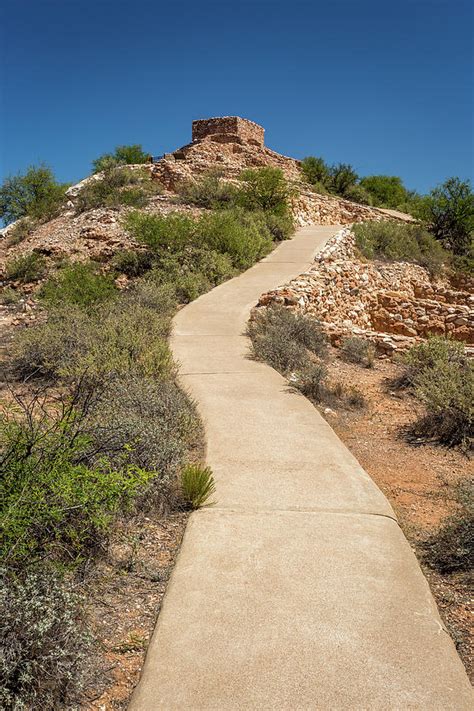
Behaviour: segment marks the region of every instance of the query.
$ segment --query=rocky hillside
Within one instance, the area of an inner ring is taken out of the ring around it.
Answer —
[[[340,345],[343,339],[353,335],[366,338],[375,344],[380,355],[391,355],[394,351],[405,350],[429,335],[449,336],[474,346],[474,281],[467,277],[454,281],[443,275],[433,279],[425,267],[405,262],[366,261],[357,255],[354,236],[348,227],[337,233],[318,256],[312,267],[298,278],[262,296],[258,306],[279,303],[319,319],[334,345]]]
[[[333,196],[317,194],[302,181],[298,161],[279,154],[262,145],[248,142],[237,133],[224,135],[212,134],[196,138],[189,144],[165,155],[153,164],[128,166],[132,171],[136,171],[142,181],[151,181],[149,200],[144,210],[151,213],[168,213],[172,211],[197,211],[179,201],[178,194],[183,182],[195,179],[217,168],[224,179],[235,182],[243,169],[271,166],[280,168],[295,187],[295,194],[292,200],[292,211],[297,225],[313,224],[345,224],[370,219],[383,219],[387,214],[382,210],[365,206]],[[135,246],[123,228],[121,218],[130,208],[123,206],[78,210],[81,194],[87,186],[102,178],[100,174],[85,179],[67,191],[68,201],[58,217],[38,227],[16,244],[9,239],[14,224],[3,230],[0,242],[0,269],[4,270],[6,262],[13,256],[33,251],[50,258],[93,259],[105,262],[118,251]]]

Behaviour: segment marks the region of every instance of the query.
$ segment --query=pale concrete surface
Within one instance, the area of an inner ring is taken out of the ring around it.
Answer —
[[[244,331],[249,311],[262,293],[300,274],[337,227],[304,228],[249,271],[188,305],[175,317],[172,349],[181,366],[181,382],[196,401],[206,428],[207,461],[213,468],[217,481],[216,507],[192,514],[150,646],[141,679],[130,704],[131,711],[152,711],[156,709],[222,710],[377,709],[473,709],[474,699],[467,677],[453,644],[442,625],[424,577],[386,499],[314,407],[300,395],[290,391],[282,377],[268,366],[248,360]]]

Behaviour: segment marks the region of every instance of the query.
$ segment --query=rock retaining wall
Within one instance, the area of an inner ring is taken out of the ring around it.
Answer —
[[[360,261],[355,254],[354,238],[350,230],[345,227],[330,240],[309,271],[287,284],[262,296],[258,306],[279,303],[311,315],[320,320],[333,345],[339,345],[344,338],[352,335],[363,336],[372,341],[381,355],[407,349],[427,336],[436,334],[449,335],[470,345],[474,344],[474,297],[471,293],[453,288],[445,278],[433,281],[422,266],[401,262]]]

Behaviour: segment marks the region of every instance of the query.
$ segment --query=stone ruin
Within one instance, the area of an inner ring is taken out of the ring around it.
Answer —
[[[264,128],[250,120],[241,118],[236,116],[231,117],[217,117],[193,121],[192,126],[192,139],[193,143],[206,140],[218,143],[234,143],[245,144],[264,148]]]

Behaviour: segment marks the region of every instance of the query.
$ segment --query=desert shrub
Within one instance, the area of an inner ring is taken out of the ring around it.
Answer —
[[[259,311],[249,323],[247,329],[247,334],[251,339],[251,352],[256,359],[265,361],[281,372],[287,372],[291,370],[300,370],[307,364],[308,358],[307,350],[322,357],[326,354],[327,344],[326,339],[317,321],[308,318],[279,305],[275,305]]]
[[[16,304],[20,301],[21,293],[17,290],[10,287],[4,287],[0,293],[0,303],[5,306]]]
[[[45,711],[63,708],[76,708],[80,705],[83,690],[92,678],[90,661],[95,650],[91,636],[86,630],[81,599],[65,585],[59,575],[43,567],[28,571],[22,578],[7,574],[4,570],[0,572],[0,616],[1,620],[0,645],[2,649],[0,660],[0,707],[15,710],[39,708]]]
[[[140,251],[131,249],[129,250],[123,250],[114,255],[113,259],[111,261],[112,268],[119,273],[124,274],[130,277],[136,277],[141,276],[153,267],[153,255],[147,251]]]
[[[239,204],[247,210],[260,210],[266,212],[272,212],[280,214],[286,212],[288,205],[288,201],[292,193],[284,174],[280,169],[268,166],[261,168],[244,170],[239,177],[242,182],[242,186],[239,192],[238,197]]]
[[[111,303],[100,305],[86,313],[78,307],[63,307],[52,309],[46,323],[36,325],[19,333],[13,345],[11,367],[16,374],[25,377],[34,375],[52,378],[75,379],[80,373],[87,372],[90,378],[104,378],[111,374],[119,375],[133,373],[164,378],[175,370],[166,340],[170,329],[171,310],[175,304],[169,289],[156,287],[151,284],[140,284]]]
[[[223,210],[203,215],[197,225],[197,240],[215,251],[229,255],[234,267],[238,269],[246,269],[270,251],[272,247],[272,242],[270,232],[258,217],[238,208],[233,210]]]
[[[116,146],[114,153],[108,154],[104,154],[93,161],[92,166],[95,173],[119,166],[130,164],[143,164],[149,161],[149,154],[143,151],[141,144],[135,144],[131,145]]]
[[[57,183],[51,170],[46,166],[42,165],[38,167],[33,166],[29,167],[25,174],[7,177],[0,188],[0,216],[8,223],[26,217],[36,220],[45,220],[50,219],[58,213],[65,199],[65,190],[67,186]]]
[[[343,359],[349,362],[360,364],[367,368],[371,368],[374,363],[375,349],[372,343],[366,339],[358,337],[349,337],[343,340],[341,348],[341,355]]]
[[[180,250],[186,245],[192,242],[195,230],[195,222],[189,217],[177,212],[166,215],[150,215],[135,210],[126,216],[124,224],[134,239],[144,244],[156,253],[171,252]]]
[[[401,178],[397,176],[375,175],[362,178],[359,185],[366,190],[371,197],[374,205],[388,208],[397,209],[409,200],[410,194],[404,186]]]
[[[44,275],[46,267],[46,263],[43,256],[35,252],[31,252],[12,259],[6,264],[6,275],[8,279],[27,283],[39,280]]]
[[[158,258],[154,269],[149,278],[161,284],[168,284],[173,287],[178,302],[187,303],[210,289],[235,275],[236,271],[229,256],[204,247],[188,245],[178,252],[166,253]]]
[[[218,171],[211,171],[195,180],[185,180],[179,187],[178,191],[181,201],[201,207],[211,209],[222,207],[226,207],[235,203],[237,189],[231,184],[223,180]]]
[[[296,387],[307,397],[315,402],[320,402],[324,399],[327,389],[327,385],[326,380],[328,371],[325,365],[320,362],[315,363],[308,363],[305,368],[298,372],[297,376],[294,382]]]
[[[289,211],[285,211],[278,214],[270,212],[265,213],[265,222],[273,240],[276,241],[282,241],[290,238],[293,233],[295,228],[294,221]]]
[[[357,174],[351,165],[342,163],[332,165],[329,171],[330,175],[329,182],[330,191],[335,193],[341,196],[345,196],[350,189],[355,186],[358,180]]]
[[[355,224],[353,228],[357,246],[364,256],[370,259],[384,259],[394,261],[405,261],[418,263],[434,274],[439,271],[447,256],[441,246],[422,226],[396,223],[391,221],[383,221],[379,222],[368,222]]]
[[[406,379],[412,386],[416,395],[426,407],[426,414],[415,424],[415,431],[437,437],[442,442],[448,444],[461,444],[466,447],[472,439],[474,426],[474,364],[465,354],[463,344],[441,337],[434,337],[425,342],[413,347],[405,357],[406,371]]]
[[[372,205],[372,199],[370,194],[361,184],[357,184],[349,187],[345,190],[344,194],[344,198],[355,202],[364,205]]]
[[[188,450],[196,446],[202,433],[194,406],[173,380],[158,381],[133,375],[125,378],[114,378],[105,387],[94,410],[88,432],[92,438],[94,452],[106,453],[113,465],[117,466],[124,462],[159,473],[153,483],[154,487],[168,488],[182,463]]]
[[[181,473],[180,481],[182,497],[187,505],[194,510],[205,506],[210,506],[214,504],[210,500],[216,490],[215,484],[211,469],[198,464],[188,464],[183,469]]]
[[[144,189],[136,184],[140,182],[140,176],[135,172],[125,168],[113,167],[104,171],[103,176],[99,179],[90,180],[81,190],[76,199],[75,205],[77,213],[100,207],[117,207],[121,205],[136,207],[142,207],[149,201]],[[131,189],[129,185],[136,185]]]
[[[461,571],[466,572],[472,571],[474,564],[474,481],[472,477],[457,487],[456,496],[456,511],[445,520],[440,528],[424,542],[422,547],[425,561],[431,567],[444,574]]]
[[[329,194],[329,191],[326,185],[318,181],[317,181],[311,184],[313,192],[317,194],[324,195]]]
[[[34,228],[36,222],[30,218],[24,216],[24,218],[17,220],[15,224],[11,226],[8,232],[7,237],[9,245],[15,245],[21,243],[31,232]]]
[[[22,564],[47,557],[73,564],[96,549],[106,532],[114,515],[128,506],[154,475],[130,464],[116,469],[105,459],[98,460],[91,468],[84,463],[84,457],[90,446],[90,439],[84,434],[81,412],[76,409],[74,402],[62,404],[58,412],[48,413],[45,399],[37,398],[28,403],[18,400],[20,412],[11,411],[3,414],[0,460],[2,541],[0,545],[0,559],[9,566]]]
[[[86,308],[95,303],[107,300],[118,293],[111,275],[100,274],[98,264],[90,263],[73,263],[62,268],[43,285],[40,292],[41,297],[49,306],[70,305],[76,305]]]
[[[310,156],[305,158],[304,158],[301,164],[301,169],[303,176],[308,182],[312,184],[317,193],[322,190],[323,193],[327,192],[327,187],[330,182],[330,169],[323,159],[319,157]]]
[[[437,240],[441,242],[445,248],[450,250],[456,255],[466,255],[472,251],[472,237],[474,230],[474,194],[468,181],[463,182],[458,178],[450,178],[443,184],[432,190],[429,196],[425,197],[420,203],[418,213],[427,223],[429,229]]]
[[[345,402],[348,407],[354,409],[361,409],[365,408],[367,404],[366,399],[362,391],[358,387],[353,386],[346,390],[344,396]]]

